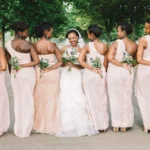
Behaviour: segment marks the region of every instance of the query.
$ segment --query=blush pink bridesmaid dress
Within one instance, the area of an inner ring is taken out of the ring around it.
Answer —
[[[14,78],[14,75],[12,71],[11,74],[11,82],[13,90],[14,98],[14,106],[15,118],[14,131],[15,135],[22,138],[30,136],[32,128],[33,128],[34,112],[34,106],[33,93],[35,85],[36,79],[35,73],[35,69],[32,67],[26,67],[24,68],[23,68],[16,73],[16,78]],[[12,47],[11,42],[10,40],[7,44],[7,49],[9,53],[11,56],[12,57],[16,56],[19,60],[19,64],[23,64],[31,62],[31,58],[30,53],[23,53],[15,51]]]
[[[9,108],[9,103],[7,91],[6,87],[5,82],[4,72],[2,71],[0,71],[0,136],[5,132],[7,132],[10,124]]]
[[[132,69],[132,74],[129,73],[129,70],[122,67],[117,66],[109,62],[108,70],[107,75],[108,95],[109,94],[110,107],[111,113],[112,127],[117,128],[121,127],[122,128],[126,128],[131,127],[133,126],[134,118],[134,114],[132,102],[132,87],[134,75],[133,68]],[[118,39],[120,40],[117,40],[118,47],[117,48],[115,59],[119,61],[123,61],[123,54],[127,52],[125,48],[125,45],[123,41],[123,40]]]
[[[34,121],[34,125],[33,129],[35,132],[42,133],[50,134],[55,135],[56,133],[59,129],[60,125],[60,120],[58,108],[58,104],[59,88],[60,68],[42,74],[42,76],[40,76],[40,69],[37,65],[36,70],[36,72],[37,80],[34,92],[34,97],[35,107],[34,105],[35,110]],[[50,65],[54,65],[57,61],[57,60],[54,54],[48,54],[46,55],[39,55],[39,59],[44,58],[44,59],[48,59]]]
[[[150,109],[150,66],[146,65],[139,64],[138,67],[137,73],[136,90],[136,95],[138,100],[139,106],[141,113],[143,121],[144,127],[146,129],[150,130],[150,111],[149,113]],[[143,59],[149,61],[150,61],[150,35],[146,36],[145,37],[145,38],[147,42],[147,48],[143,50],[145,51],[144,52]]]
[[[106,78],[106,71],[104,65],[103,66],[104,60],[104,56],[102,55],[95,49],[94,44],[93,42],[89,42],[90,53],[86,55],[86,59],[87,63],[91,66],[91,58],[95,59],[97,57],[101,58],[102,68],[101,67],[103,78],[99,77],[101,76],[97,74],[91,71],[92,70],[85,69],[83,76],[83,84],[85,95],[89,105],[90,115],[94,126],[96,130],[105,130],[108,128],[109,124],[109,118],[107,110],[107,97]]]

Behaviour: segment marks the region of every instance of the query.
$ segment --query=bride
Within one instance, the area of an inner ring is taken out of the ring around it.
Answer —
[[[87,102],[84,95],[82,87],[82,74],[80,70],[81,69],[82,69],[78,62],[74,63],[68,63],[64,64],[64,65],[61,72],[60,83],[60,92],[59,103],[61,119],[61,126],[60,130],[57,134],[57,136],[62,137],[69,137],[82,136],[89,135],[87,136],[93,135],[98,133],[93,127],[90,121],[90,120],[87,109]],[[72,29],[67,32],[66,37],[67,41],[66,39],[68,45],[62,48],[62,54],[66,53],[67,52],[77,50],[75,51],[79,54],[81,50],[81,46],[82,48],[84,46],[84,42],[82,38],[80,33],[75,29]],[[71,71],[68,71],[69,67],[71,67]]]

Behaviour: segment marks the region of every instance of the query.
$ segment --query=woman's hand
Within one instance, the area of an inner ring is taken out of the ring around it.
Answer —
[[[47,68],[41,70],[43,71],[41,72],[46,73],[50,71],[48,68]]]
[[[95,73],[100,74],[100,72],[101,72],[99,68],[92,68],[91,71]]]
[[[126,69],[130,69],[130,65],[126,64],[128,63],[124,63],[123,62],[122,67]]]
[[[19,67],[20,68],[15,71],[18,72],[23,68],[20,64]]]

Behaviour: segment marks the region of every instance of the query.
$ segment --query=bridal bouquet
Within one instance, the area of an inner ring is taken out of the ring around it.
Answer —
[[[131,69],[132,67],[132,66],[136,64],[136,60],[134,59],[133,58],[130,54],[124,53],[123,56],[124,54],[123,59],[123,63],[127,63],[129,66],[129,71],[131,75],[132,73]]]
[[[70,48],[66,50],[63,55],[62,58],[63,63],[66,64],[69,62],[75,64],[77,61],[79,54],[76,50],[75,48]],[[71,65],[69,65],[68,71],[71,71]]]
[[[9,62],[9,63],[11,66],[13,70],[12,74],[13,73],[14,74],[14,78],[16,78],[16,72],[22,67],[20,66],[19,65],[19,61],[17,57],[12,57]]]
[[[101,69],[102,65],[100,57],[96,57],[95,59],[91,58],[90,61],[91,59],[91,64],[93,68],[97,68]],[[100,75],[102,79],[103,77],[102,73],[101,72]]]
[[[44,69],[49,67],[49,60],[47,59],[41,58],[39,65],[39,66],[41,70],[40,78],[41,76],[42,78],[43,70]]]

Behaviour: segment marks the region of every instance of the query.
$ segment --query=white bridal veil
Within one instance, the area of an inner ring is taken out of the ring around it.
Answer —
[[[85,43],[80,33],[77,29],[71,28],[73,29],[71,29],[67,31],[73,30],[77,31],[79,35],[78,45],[79,45],[81,49],[85,44]],[[68,38],[66,38],[66,45],[70,45]]]

